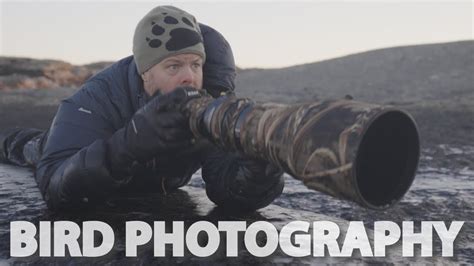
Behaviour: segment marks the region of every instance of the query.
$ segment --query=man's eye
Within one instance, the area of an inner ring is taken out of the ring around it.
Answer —
[[[168,66],[168,69],[172,70],[176,70],[179,69],[179,65],[175,64],[176,65],[172,65]]]
[[[200,68],[202,65],[199,63],[194,63],[193,66],[195,68]]]

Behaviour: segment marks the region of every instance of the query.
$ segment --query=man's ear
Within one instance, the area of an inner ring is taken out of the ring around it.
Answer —
[[[142,73],[141,76],[141,77],[144,82],[148,82],[148,74],[147,73],[149,72],[144,72],[146,73]]]

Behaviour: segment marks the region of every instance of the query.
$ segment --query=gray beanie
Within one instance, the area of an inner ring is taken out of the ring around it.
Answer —
[[[205,52],[202,35],[198,24],[194,16],[182,10],[172,6],[160,6],[153,9],[141,19],[136,28],[133,39],[133,53],[138,72],[141,74],[171,55],[187,53],[199,54],[205,62]]]

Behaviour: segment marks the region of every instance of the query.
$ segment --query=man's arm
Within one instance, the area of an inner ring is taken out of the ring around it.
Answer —
[[[44,198],[51,209],[60,209],[67,206],[82,206],[94,201],[111,190],[113,185],[118,185],[119,181],[112,178],[107,167],[107,152],[105,140],[113,134],[113,128],[98,114],[84,106],[80,106],[69,100],[65,100],[60,106],[51,126],[43,151],[43,155],[36,169],[36,179]]]
[[[176,149],[190,145],[190,133],[187,129],[187,119],[174,107],[187,99],[179,88],[175,92],[154,98],[134,114],[129,122],[122,128],[115,131],[104,116],[98,114],[91,108],[80,106],[71,101],[64,101],[61,105],[50,129],[43,155],[37,168],[36,178],[48,206],[53,210],[87,206],[106,197],[119,186],[127,182],[131,177],[130,168],[133,162],[147,160],[156,156],[162,157]]]

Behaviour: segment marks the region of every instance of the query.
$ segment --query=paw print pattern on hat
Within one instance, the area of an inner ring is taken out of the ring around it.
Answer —
[[[182,20],[185,24],[189,25],[189,26],[194,28],[194,24],[191,23],[193,22],[191,22],[185,17],[183,17]]]
[[[164,20],[165,23],[168,24],[178,24],[178,20],[171,16],[166,16]]]
[[[201,36],[196,32],[185,28],[176,28],[178,29],[173,29],[170,33],[171,38],[166,44],[166,48],[170,51],[176,51],[196,44],[203,41]]]
[[[153,22],[152,21],[152,25],[155,25],[152,28],[152,33],[157,36],[162,35],[165,31],[166,30],[162,27],[158,25]]]
[[[165,46],[168,51],[177,51],[182,49],[188,47],[195,45],[203,41],[201,35],[194,30],[192,30],[185,28],[180,27],[170,30],[169,35],[171,38],[166,42]],[[166,32],[165,28],[152,21],[152,25],[151,32],[154,36],[161,36]],[[146,37],[146,41],[151,48],[158,48],[164,43],[159,39]],[[170,25],[175,25],[179,23],[179,20],[172,16],[167,15],[163,20],[164,23]],[[185,17],[181,17],[181,21],[194,29],[195,25],[191,21]],[[162,14],[166,15],[165,13]]]
[[[153,21],[152,22],[152,29],[151,31],[153,35],[158,36],[162,35],[165,31],[165,29],[157,24]],[[157,39],[151,39],[148,37],[146,37],[146,40],[151,48],[157,48],[161,46],[162,44],[161,40]]]

